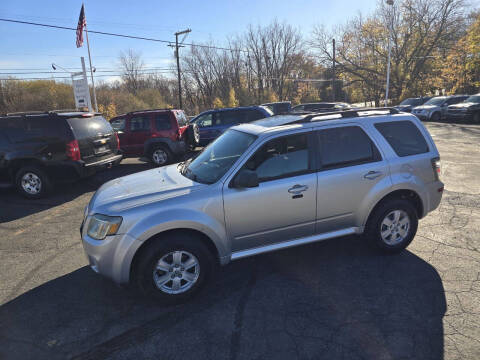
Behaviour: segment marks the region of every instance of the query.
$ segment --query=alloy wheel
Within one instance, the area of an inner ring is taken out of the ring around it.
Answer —
[[[39,176],[31,172],[27,172],[22,176],[21,181],[21,186],[23,190],[27,193],[31,195],[37,195],[41,192],[42,188],[42,182]]]
[[[155,149],[152,155],[152,159],[156,165],[163,165],[167,162],[168,156],[164,149]]]
[[[380,232],[382,240],[388,245],[393,246],[398,244],[402,242],[408,235],[410,227],[410,219],[407,213],[403,210],[394,210],[387,214],[383,220],[380,227]]]
[[[195,285],[199,277],[200,271],[200,264],[197,258],[189,252],[181,250],[183,251],[172,251],[163,256],[157,263],[153,272],[153,279],[157,288],[163,292],[169,294],[179,294],[185,292]]]

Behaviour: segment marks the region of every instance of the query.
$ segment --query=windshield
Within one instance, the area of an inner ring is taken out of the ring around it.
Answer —
[[[183,164],[180,171],[182,175],[194,181],[207,184],[212,184],[219,180],[230,168],[236,161],[248,148],[255,140],[256,136],[235,130],[228,130],[222,135],[204,149],[196,158],[189,160]]]
[[[419,99],[412,98],[408,98],[401,102],[400,105],[417,105],[421,103],[421,100]]]
[[[445,102],[447,98],[445,97],[436,97],[427,101],[424,105],[442,105],[444,101]]]
[[[469,97],[464,101],[467,102],[476,103],[480,103],[480,95],[473,95]]]

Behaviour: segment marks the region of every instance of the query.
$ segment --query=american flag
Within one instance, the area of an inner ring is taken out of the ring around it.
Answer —
[[[86,19],[84,10],[84,6],[82,3],[82,6],[78,22],[76,34],[76,44],[77,48],[81,47],[83,44],[83,29],[86,25]]]

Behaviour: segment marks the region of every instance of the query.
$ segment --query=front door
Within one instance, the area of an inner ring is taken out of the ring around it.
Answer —
[[[363,129],[359,126],[347,125],[316,131],[317,139],[317,151],[319,162],[317,201],[317,216],[316,233],[322,233],[359,226],[359,219],[363,219],[362,206],[368,195],[379,182],[386,182],[385,186],[391,186],[388,164],[382,158],[376,146]]]
[[[259,148],[242,167],[256,172],[259,178],[259,186],[252,188],[231,188],[227,182],[224,186],[224,206],[227,229],[232,242],[232,251],[238,251],[307,236],[312,235],[315,227],[317,178],[314,169],[314,163],[310,146],[312,138],[312,132],[304,132],[298,134],[278,137],[269,141]]]

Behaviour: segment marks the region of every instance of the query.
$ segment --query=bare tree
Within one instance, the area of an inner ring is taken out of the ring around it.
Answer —
[[[329,67],[333,60],[331,45],[332,38],[336,39],[337,68],[351,81],[361,84],[363,95],[378,102],[384,91],[386,72],[388,37],[391,29],[392,52],[391,61],[391,90],[392,98],[398,98],[412,94],[418,87],[419,81],[429,69],[429,60],[432,56],[441,54],[443,49],[447,49],[459,36],[458,31],[463,28],[464,8],[463,0],[404,0],[395,2],[393,6],[381,2],[373,15],[365,18],[360,15],[330,33],[320,26],[314,28],[311,44],[325,65]]]
[[[119,58],[123,73],[122,78],[128,91],[134,94],[139,90],[144,79],[144,76],[142,71],[144,67],[144,64],[141,58],[141,54],[130,49],[126,52],[122,52]]]

